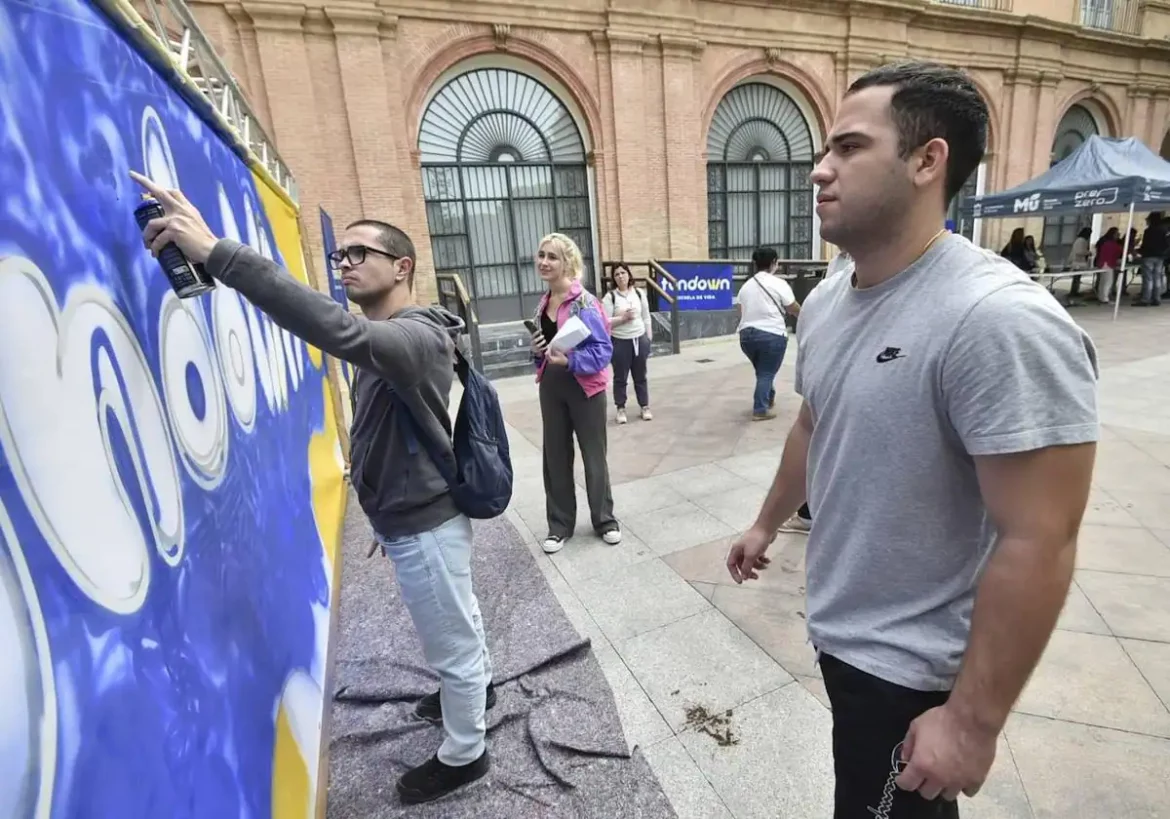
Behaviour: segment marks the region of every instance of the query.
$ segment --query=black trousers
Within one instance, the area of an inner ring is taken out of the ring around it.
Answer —
[[[607,461],[607,421],[606,398],[604,391],[587,398],[581,385],[564,367],[548,365],[538,387],[543,427],[543,472],[549,535],[567,538],[573,535],[577,519],[576,492],[574,477],[574,434],[581,449],[592,525],[595,532],[601,533],[618,527],[613,512],[613,500]]]
[[[615,406],[620,409],[626,407],[628,380],[632,373],[638,405],[643,408],[649,406],[647,375],[647,363],[650,350],[649,337],[645,335],[637,341],[637,351],[635,351],[635,340],[614,338],[612,362],[613,370],[613,386]]]
[[[946,702],[950,692],[923,692],[910,689],[880,679],[827,654],[821,654],[820,665],[833,713],[833,743],[835,778],[835,819],[959,819],[958,804],[940,798],[928,801],[915,792],[906,792],[896,787],[895,780],[904,768],[901,758],[901,746],[911,722],[923,713]]]

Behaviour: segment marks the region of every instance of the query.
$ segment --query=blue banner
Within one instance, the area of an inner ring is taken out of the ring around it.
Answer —
[[[335,300],[348,309],[348,301],[344,288],[341,284],[338,277],[329,260],[330,255],[337,249],[332,218],[323,208],[319,208],[322,237],[325,259],[325,269],[327,274],[330,293]]]
[[[325,266],[330,294],[339,303],[348,310],[348,301],[344,287],[341,283],[330,261],[330,255],[337,249],[333,223],[331,217],[323,208],[319,208],[319,212],[325,261]],[[348,362],[340,361],[340,369],[348,387],[352,387],[352,367]]]
[[[730,310],[733,306],[734,293],[733,282],[733,265],[726,263],[664,262],[663,267],[677,279],[679,292],[677,296],[679,310]],[[675,297],[674,286],[668,281],[663,280],[662,285],[668,295]]]

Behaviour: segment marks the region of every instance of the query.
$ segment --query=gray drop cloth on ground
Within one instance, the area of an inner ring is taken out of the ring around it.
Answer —
[[[430,805],[402,807],[394,785],[404,771],[429,759],[441,744],[443,730],[412,717],[414,701],[437,688],[437,679],[425,664],[414,628],[398,594],[390,562],[378,552],[366,559],[372,535],[352,493],[345,531],[339,638],[332,712],[328,819],[382,819],[388,817],[504,819],[563,817],[673,819],[674,812],[640,751],[629,754],[612,693],[587,641],[578,636],[516,530],[505,519],[475,522],[473,573],[493,662],[499,702],[486,716],[492,770],[481,782]]]

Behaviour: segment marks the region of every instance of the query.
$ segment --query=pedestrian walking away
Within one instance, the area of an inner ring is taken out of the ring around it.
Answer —
[[[816,511],[806,550],[807,625],[832,709],[836,819],[955,819],[959,794],[976,795],[988,775],[1006,719],[1047,644],[1068,593],[1074,566],[1077,534],[1088,498],[1098,435],[1096,353],[1091,341],[1048,291],[1010,261],[944,230],[946,207],[985,157],[989,110],[971,79],[959,69],[916,62],[879,67],[853,81],[839,107],[823,153],[812,173],[822,238],[849,253],[850,263],[813,289],[801,313],[795,384],[803,403],[787,439],[775,478],[754,525],[728,550],[727,567],[735,582],[749,582],[768,569],[767,551],[777,529],[805,500]]]
[[[426,661],[440,679],[440,689],[416,704],[417,717],[443,723],[444,738],[435,756],[403,774],[396,786],[401,800],[407,804],[433,801],[485,776],[491,764],[485,742],[485,710],[494,698],[490,688],[492,668],[471,575],[472,530],[469,519],[458,508],[444,474],[453,459],[448,401],[453,379],[453,339],[463,322],[443,309],[413,307],[412,289],[416,255],[412,240],[395,226],[372,220],[357,221],[347,228],[340,246],[330,257],[350,300],[362,308],[363,316],[353,315],[327,295],[305,285],[246,245],[214,236],[196,209],[178,192],[164,190],[138,174],[133,175],[162,205],[166,215],[145,225],[144,240],[155,254],[172,241],[195,263],[203,264],[211,275],[243,295],[278,324],[307,343],[357,367],[351,440],[351,480],[384,554],[393,562],[400,593],[418,634]],[[418,442],[419,436],[445,450],[442,468]]]
[[[533,359],[537,372],[543,434],[542,454],[548,533],[541,547],[547,554],[558,552],[575,532],[577,512],[574,472],[574,435],[581,450],[592,527],[607,545],[621,543],[621,528],[613,513],[613,497],[607,461],[607,429],[605,395],[609,380],[608,371],[613,352],[609,322],[601,305],[580,283],[583,260],[578,246],[567,236],[554,233],[541,240],[536,257],[537,272],[548,287],[538,306],[532,343]],[[572,348],[558,348],[550,344],[559,331],[574,316],[587,328],[588,335]]]
[[[759,248],[753,254],[752,261],[755,272],[740,289],[735,301],[739,315],[738,332],[741,350],[751,363],[755,373],[752,414],[753,420],[769,420],[775,417],[775,379],[783,362],[788,342],[788,334],[785,315],[797,316],[801,310],[788,283],[776,275],[778,267],[778,254],[773,248]]]
[[[647,365],[652,342],[652,326],[648,298],[634,284],[632,273],[627,265],[619,265],[613,272],[614,288],[604,295],[603,306],[611,322],[613,351],[613,389],[617,424],[626,424],[628,420],[626,412],[628,381],[632,373],[641,420],[650,421],[653,417],[650,409],[647,375]]]

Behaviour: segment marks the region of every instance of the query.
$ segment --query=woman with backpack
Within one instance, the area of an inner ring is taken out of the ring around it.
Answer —
[[[784,359],[788,340],[785,314],[799,315],[800,306],[787,282],[774,275],[778,267],[778,254],[773,248],[759,248],[753,254],[752,259],[755,272],[741,287],[735,302],[740,314],[738,331],[741,349],[755,370],[756,382],[753,398],[753,421],[768,420],[777,417],[773,409],[775,401],[774,381]]]
[[[605,398],[609,380],[608,369],[613,353],[609,320],[599,302],[580,284],[583,262],[579,247],[568,237],[554,232],[541,240],[536,257],[537,272],[548,288],[540,301],[535,320],[532,347],[537,374],[543,429],[543,466],[548,534],[541,547],[548,554],[559,552],[574,533],[577,515],[574,475],[574,435],[581,449],[592,527],[605,543],[613,546],[621,542],[621,529],[613,513],[613,500],[607,461],[607,418]],[[577,317],[589,331],[588,337],[567,351],[550,348],[549,343],[571,317]]]
[[[648,300],[633,284],[633,277],[629,267],[623,264],[616,267],[613,274],[614,289],[605,294],[603,301],[605,311],[611,322],[613,346],[613,390],[617,424],[627,424],[626,404],[628,381],[632,372],[636,397],[640,408],[640,415],[643,421],[652,421],[648,395],[647,365],[652,339],[651,321]]]

